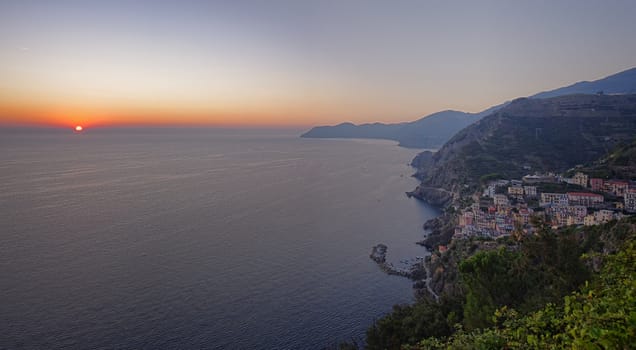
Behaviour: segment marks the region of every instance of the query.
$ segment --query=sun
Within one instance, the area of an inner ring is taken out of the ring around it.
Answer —
[[[78,126],[75,126],[74,130],[77,132],[79,132],[83,131],[83,127],[80,125],[76,125]]]

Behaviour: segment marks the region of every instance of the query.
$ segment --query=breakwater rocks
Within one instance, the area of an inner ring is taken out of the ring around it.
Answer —
[[[372,248],[370,258],[375,261],[382,271],[390,275],[397,275],[418,281],[426,278],[426,271],[424,265],[424,257],[417,257],[414,259],[406,259],[399,262],[404,266],[396,267],[393,263],[385,261],[388,248],[385,244],[378,244]]]
[[[372,251],[370,255],[370,258],[379,264],[385,263],[386,259],[386,255],[388,248],[386,245],[382,244],[378,244],[372,248]]]

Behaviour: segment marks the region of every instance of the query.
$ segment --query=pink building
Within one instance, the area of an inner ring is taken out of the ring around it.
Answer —
[[[604,180],[599,178],[592,178],[589,180],[592,191],[602,191],[604,188]]]

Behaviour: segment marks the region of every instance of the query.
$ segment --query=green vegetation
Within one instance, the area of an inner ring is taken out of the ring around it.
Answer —
[[[487,242],[496,245],[490,250],[479,249],[479,242],[467,241],[456,249],[462,249],[463,253],[450,251],[440,258],[453,259],[454,255],[472,254],[468,258],[456,261],[458,277],[453,292],[446,294],[437,302],[425,297],[412,305],[395,307],[393,312],[375,323],[367,332],[367,349],[426,349],[581,348],[592,349],[623,348],[636,343],[636,218],[627,218],[618,222],[612,222],[602,226],[564,229],[556,232],[540,222],[535,223],[539,229],[537,235]]]
[[[636,216],[598,226],[584,227],[568,227],[553,231],[543,222],[535,221],[536,234],[528,236],[519,233],[497,241],[472,238],[450,242],[445,253],[434,252],[430,260],[431,288],[442,297],[437,301],[423,296],[413,305],[395,307],[393,312],[375,323],[367,332],[367,349],[628,349],[636,345]],[[518,178],[525,174],[525,165],[536,171],[581,171],[593,177],[636,180],[636,123],[636,96],[582,96],[578,95],[545,100],[519,99],[498,112],[463,130],[420,167],[418,174],[424,187],[438,187],[453,192],[458,199],[471,196],[486,182],[499,178]],[[429,248],[449,242],[455,217],[448,212],[446,220],[434,220],[433,233],[424,242]],[[579,186],[564,184],[539,184],[539,192],[564,192],[585,190]],[[464,204],[455,198],[454,205]],[[621,145],[608,153],[617,144]]]
[[[504,179],[504,176],[502,174],[496,173],[490,173],[488,174],[482,175],[479,180],[482,186],[487,184],[492,181],[502,179]]]
[[[584,172],[592,177],[607,179],[615,179],[636,180],[636,140],[633,142],[621,145],[613,150],[610,154],[593,164],[576,170]]]
[[[405,306],[395,306],[392,313],[376,322],[367,332],[367,349],[399,349],[402,344],[415,343],[419,340],[426,337],[439,337],[448,336],[453,333],[452,325],[459,321],[461,314],[460,304],[457,300],[443,299],[438,303],[429,299],[423,299],[416,304]]]
[[[495,325],[489,328],[471,331],[460,329],[453,336],[446,338],[428,338],[413,346],[404,346],[408,349],[561,349],[569,348],[580,349],[631,349],[636,343],[636,243],[632,240],[626,244],[624,248],[616,254],[608,256],[604,268],[591,283],[586,284],[576,292],[564,297],[560,304],[549,303],[539,310],[524,316],[506,306],[501,307],[494,312],[492,320]]]

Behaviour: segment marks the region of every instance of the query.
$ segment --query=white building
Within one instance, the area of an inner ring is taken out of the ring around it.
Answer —
[[[558,206],[567,206],[569,202],[568,201],[568,196],[567,194],[555,193],[541,193],[540,205],[543,206],[553,205]]]
[[[604,202],[604,198],[602,195],[593,193],[575,192],[568,192],[567,194],[569,203],[575,205],[593,206],[601,204]]]
[[[490,184],[484,189],[483,196],[485,197],[494,198],[494,196],[496,192],[496,185],[494,184]]]
[[[588,187],[588,175],[585,174],[580,172],[577,172],[572,179],[573,182],[571,183],[584,187]]]
[[[521,186],[509,186],[508,189],[508,195],[512,196],[518,199],[519,199],[523,198],[524,192],[524,188]]]
[[[629,212],[636,212],[636,189],[630,189],[629,191],[624,194],[624,209]]]
[[[610,210],[600,210],[596,212],[595,211],[594,215],[596,223],[599,224],[605,223],[615,219],[614,212]]]
[[[536,186],[524,186],[524,192],[526,197],[536,197],[537,195],[537,190]]]
[[[509,202],[507,196],[502,194],[495,194],[493,198],[494,198],[494,204],[497,206],[505,206],[509,205]]]

